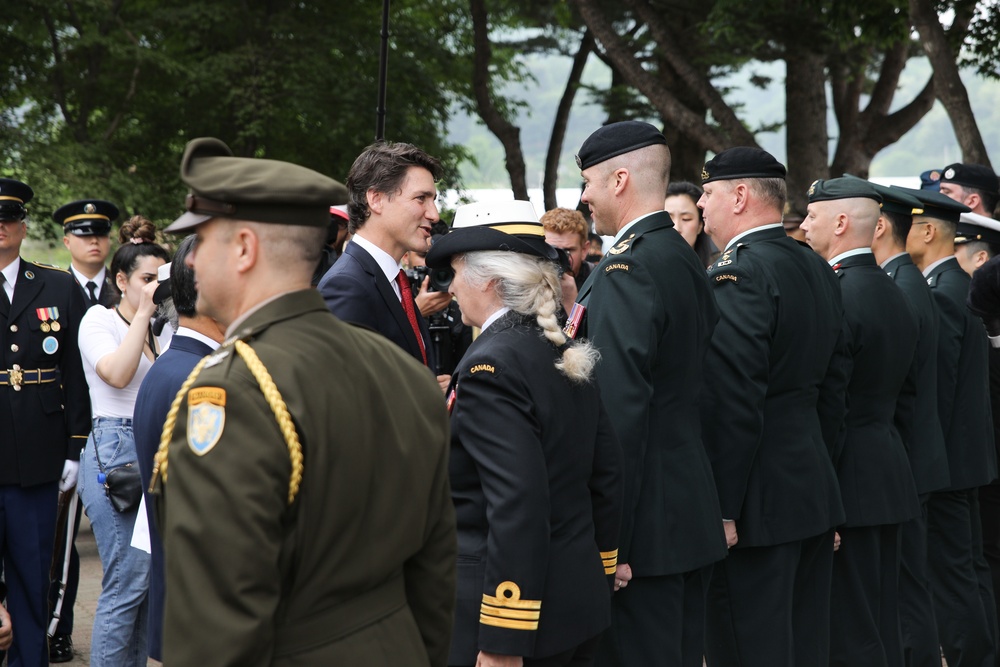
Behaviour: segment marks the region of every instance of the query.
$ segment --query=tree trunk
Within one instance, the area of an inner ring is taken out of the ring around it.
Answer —
[[[546,211],[557,207],[556,194],[558,179],[559,164],[569,117],[577,90],[588,58],[594,47],[594,40],[589,30],[585,30],[578,50],[575,56],[567,84],[557,109],[546,157],[543,181],[543,192],[544,206]]]
[[[520,143],[520,129],[508,121],[497,109],[491,97],[489,67],[492,51],[489,39],[485,0],[470,0],[470,9],[473,22],[474,48],[473,88],[479,114],[489,130],[499,139],[505,150],[505,165],[510,177],[515,200],[528,200],[525,163]]]
[[[823,56],[799,44],[789,43],[786,52],[786,139],[788,166],[787,177],[789,212],[804,216],[808,202],[807,191],[813,180],[829,177],[828,148],[829,138],[826,123],[825,69]]]
[[[909,0],[910,17],[921,38],[922,45],[930,61],[934,74],[934,90],[949,116],[965,162],[991,166],[989,158],[979,129],[971,109],[967,91],[959,75],[956,56],[949,44],[944,30],[940,23],[934,4],[931,0]]]

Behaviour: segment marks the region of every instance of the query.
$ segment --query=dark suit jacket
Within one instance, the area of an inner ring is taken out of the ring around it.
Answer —
[[[702,362],[718,314],[698,256],[675,230],[667,212],[651,215],[634,225],[623,241],[612,248],[592,272],[577,300],[588,309],[579,334],[590,338],[602,354],[596,373],[603,400],[625,455],[625,502],[619,561],[630,564],[635,576],[655,576],[687,572],[724,558],[726,550],[719,506],[698,417],[705,375]]]
[[[949,487],[948,459],[938,414],[937,379],[939,314],[926,280],[907,253],[889,261],[884,270],[902,291],[916,320],[917,344],[912,373],[915,393],[913,403],[898,402],[895,423],[905,446],[918,493],[923,494]]]
[[[90,400],[78,346],[78,327],[85,310],[84,300],[69,271],[33,264],[22,259],[11,307],[0,298],[0,369],[8,370],[17,365],[23,370],[57,369],[58,375],[54,381],[43,384],[25,384],[19,392],[8,386],[0,386],[0,480],[0,485],[11,484],[30,486],[57,480],[61,477],[65,459],[78,460],[91,428]],[[38,308],[54,308],[58,310],[59,330],[43,331]]]
[[[842,259],[835,265],[842,291],[844,312],[844,329],[849,357],[850,378],[847,391],[847,411],[844,436],[834,457],[846,518],[845,525],[853,527],[901,523],[917,516],[920,510],[917,492],[904,445],[894,423],[898,399],[912,405],[914,386],[910,385],[901,399],[901,394],[912,366],[917,339],[917,326],[902,292],[877,264],[871,251]]]
[[[939,414],[947,448],[950,476],[950,490],[965,490],[985,485],[997,477],[997,455],[994,445],[988,383],[988,338],[981,320],[969,311],[966,304],[970,278],[952,256],[934,268],[926,278],[937,305],[940,317],[938,368],[938,392]]]
[[[308,289],[282,295],[249,315],[231,341],[212,355],[187,394],[197,409],[192,430],[188,431],[189,401],[181,401],[170,446],[167,472],[157,504],[165,555],[164,661],[165,665],[292,666],[444,667],[447,663],[455,596],[456,544],[454,514],[448,479],[448,418],[438,385],[422,365],[375,333],[346,324],[331,315],[316,290]],[[287,442],[257,378],[235,348],[236,337],[249,344],[280,393],[302,446],[302,477],[298,495],[290,507],[288,497],[293,467]]]
[[[174,335],[167,350],[157,358],[140,385],[134,409],[133,428],[139,469],[143,484],[144,494],[149,487],[154,456],[159,446],[163,425],[172,402],[181,386],[197,363],[205,356],[212,352],[212,348],[197,339],[182,335]],[[161,537],[154,523],[153,499],[147,493],[146,498],[150,531],[151,553],[147,644],[150,657],[162,662],[162,636],[164,589],[163,554]]]
[[[736,520],[740,540],[735,548],[780,544],[821,534],[844,521],[844,514],[831,455],[842,429],[847,378],[845,364],[846,347],[841,334],[843,311],[839,282],[828,264],[812,251],[789,238],[780,227],[754,231],[714,262],[708,273],[721,314],[705,364],[707,398],[703,403],[702,424],[718,487],[723,516]]]
[[[331,312],[344,321],[365,326],[380,333],[422,362],[422,357],[419,345],[405,312],[392,287],[374,258],[365,250],[356,244],[348,242],[342,255],[333,265],[319,282],[318,288]],[[434,368],[434,350],[431,344],[427,322],[417,309],[416,316],[424,341],[430,367]]]
[[[602,632],[610,623],[610,593],[622,508],[622,453],[600,400],[596,383],[573,383],[554,367],[559,355],[532,319],[510,312],[491,325],[472,345],[456,370],[451,424],[452,442],[449,468],[458,527],[458,597],[450,665],[473,665],[479,650],[540,658],[563,652]],[[540,612],[528,618],[528,628],[504,618],[498,587],[510,581],[519,588],[521,601],[540,601]]]

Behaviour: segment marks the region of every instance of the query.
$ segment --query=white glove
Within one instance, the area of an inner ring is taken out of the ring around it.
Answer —
[[[78,461],[66,460],[64,463],[64,467],[59,485],[59,492],[65,492],[70,490],[76,487],[80,463]]]

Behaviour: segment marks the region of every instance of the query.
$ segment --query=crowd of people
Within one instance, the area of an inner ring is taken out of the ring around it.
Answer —
[[[960,163],[927,173],[921,189],[886,187],[850,175],[813,182],[802,224],[788,224],[785,167],[763,149],[736,146],[705,163],[700,184],[670,183],[671,155],[663,134],[647,122],[625,121],[598,128],[580,147],[581,210],[553,209],[539,217],[529,201],[460,205],[449,228],[442,226],[436,202],[440,163],[415,145],[378,141],[358,156],[344,184],[296,164],[235,156],[218,138],[191,140],[181,160],[186,212],[163,231],[180,241],[171,257],[151,221],[135,215],[120,226],[117,250],[106,268],[117,207],[97,198],[70,202],[54,213],[73,261],[67,271],[21,259],[32,189],[16,179],[0,178],[0,468],[0,549],[6,606],[0,604],[0,648],[17,667],[70,661],[79,561],[73,543],[84,511],[93,529],[104,573],[90,645],[92,665],[323,665],[491,667],[589,665],[937,667],[998,666],[997,594],[1000,590],[1000,485],[996,482],[1000,403],[1000,225],[992,216],[1000,196],[997,175],[987,167]]]

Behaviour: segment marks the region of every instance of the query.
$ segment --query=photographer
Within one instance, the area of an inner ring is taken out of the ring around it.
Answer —
[[[472,342],[472,329],[463,324],[461,312],[458,305],[447,290],[447,284],[438,283],[435,279],[439,273],[427,268],[425,260],[426,252],[409,251],[406,258],[409,269],[405,272],[415,294],[415,303],[422,316],[427,319],[430,332],[431,344],[437,354],[436,367],[432,369],[436,375],[450,375]],[[432,244],[449,232],[447,225],[439,222],[434,225],[431,240]]]

